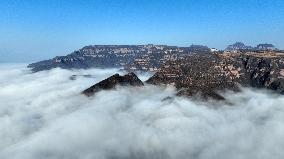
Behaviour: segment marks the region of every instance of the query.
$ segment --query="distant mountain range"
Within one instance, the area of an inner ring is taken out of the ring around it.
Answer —
[[[33,72],[36,72],[45,70],[49,70],[57,67],[65,69],[75,69],[102,68],[122,68],[131,71],[158,71],[165,62],[173,60],[182,59],[190,55],[197,54],[205,54],[215,52],[223,53],[223,51],[219,51],[215,49],[211,49],[206,46],[200,45],[192,45],[188,47],[184,47],[161,45],[157,45],[149,44],[147,45],[94,45],[86,46],[65,56],[58,56],[51,59],[29,64],[28,67],[32,69]],[[228,46],[225,51],[227,52],[250,51],[273,51],[278,50],[271,44],[260,44],[255,47],[248,46],[240,42],[236,42],[236,43]]]
[[[148,84],[161,85],[173,84],[177,89],[177,95],[184,96],[191,96],[199,93],[203,98],[212,98],[220,100],[225,100],[219,91],[229,90],[238,91],[241,86],[248,87],[267,88],[283,94],[284,94],[284,55],[271,44],[260,44],[255,47],[248,46],[240,42],[238,42],[232,45],[229,45],[225,51],[219,51],[200,45],[192,45],[188,47],[182,47],[162,45],[155,45],[151,44],[145,45],[93,45],[87,46],[66,56],[59,56],[49,60],[42,61],[28,65],[34,72],[51,69],[58,67],[66,69],[84,69],[96,67],[103,68],[109,68],[113,67],[122,68],[128,71],[155,71],[156,73],[146,81]],[[85,95],[90,96],[101,90],[115,88],[116,85],[144,86],[134,73],[123,76],[117,74],[99,83],[94,85],[82,92]],[[76,76],[73,76],[69,78],[76,81]]]
[[[228,46],[225,50],[228,51],[232,51],[247,50],[262,51],[273,50],[277,50],[277,48],[272,44],[258,44],[256,47],[248,46],[241,42],[237,42],[233,44]]]
[[[208,47],[200,45],[192,45],[188,47],[182,47],[162,45],[157,45],[150,44],[146,45],[94,45],[86,46],[72,53],[65,56],[58,56],[52,59],[42,61],[30,64],[27,66],[35,72],[45,70],[47,70],[58,67],[66,69],[84,69],[96,67],[101,68],[105,68],[116,67],[120,68],[125,67],[129,69],[136,70],[140,70],[151,71],[155,70],[161,66],[165,61],[174,59],[181,58],[189,54],[200,53],[208,53],[211,51]]]

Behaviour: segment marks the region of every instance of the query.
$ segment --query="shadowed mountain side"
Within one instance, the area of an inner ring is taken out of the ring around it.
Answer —
[[[144,85],[142,81],[133,73],[129,73],[123,76],[118,75],[120,74],[116,74],[98,83],[83,91],[82,93],[86,95],[86,96],[90,96],[95,94],[95,93],[100,91],[103,90],[107,90],[115,88],[117,85],[124,86],[142,86]]]

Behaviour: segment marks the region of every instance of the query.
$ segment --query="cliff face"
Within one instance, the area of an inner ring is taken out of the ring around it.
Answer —
[[[53,68],[74,69],[102,68],[111,68],[116,67],[120,68],[123,67],[127,70],[136,71],[150,71],[157,70],[163,63],[169,59],[177,58],[185,56],[189,54],[196,53],[209,53],[210,51],[209,47],[198,45],[193,45],[189,47],[182,47],[162,45],[155,45],[149,44],[147,45],[94,45],[86,46],[72,53],[65,56],[58,56],[54,58],[30,64],[27,66],[34,72],[53,69]]]
[[[284,56],[281,54],[270,53],[262,54],[235,54],[215,54],[193,55],[184,59],[174,61],[170,61],[163,66],[156,74],[146,81],[147,83],[156,85],[167,84],[173,84],[179,90],[178,95],[186,95],[190,96],[197,93],[206,98],[224,99],[217,92],[229,89],[230,90],[238,91],[240,86],[248,86],[260,88],[266,88],[274,90],[280,93],[284,94]]]
[[[195,54],[182,59],[170,61],[166,62],[161,69],[146,81],[146,83],[156,85],[166,85],[170,84],[175,86],[178,91],[177,95],[182,96],[192,96],[197,94],[206,99],[211,98],[219,100],[225,100],[219,93],[225,90],[239,91],[241,86],[244,87],[248,87],[265,88],[273,90],[284,95],[284,54],[278,53],[259,53],[255,54],[251,53],[233,53],[215,54],[211,54]],[[143,82],[133,73],[122,76],[116,74],[94,85],[82,92],[85,95],[89,96],[101,90],[113,89],[117,85],[143,86]]]

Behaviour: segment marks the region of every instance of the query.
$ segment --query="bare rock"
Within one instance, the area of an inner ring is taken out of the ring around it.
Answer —
[[[101,91],[102,90],[109,90],[114,88],[119,85],[122,86],[142,86],[144,85],[142,81],[133,73],[129,73],[123,76],[118,75],[120,74],[116,74],[104,80],[103,80],[87,89],[81,93],[87,96],[91,96],[97,92]]]
[[[156,85],[162,85],[173,84],[178,90],[178,95],[193,96],[198,94],[205,98],[209,98],[210,97],[219,100],[225,100],[218,92],[228,90],[239,91],[240,86],[245,87],[267,88],[283,94],[284,92],[284,54],[266,53],[260,53],[256,54],[250,53],[236,53],[232,54],[228,53],[223,54],[215,54],[193,55],[183,59],[170,61],[163,66],[160,71],[159,71],[146,81],[146,83]]]

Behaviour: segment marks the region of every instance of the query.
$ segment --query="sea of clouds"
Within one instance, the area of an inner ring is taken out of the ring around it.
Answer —
[[[263,90],[244,89],[239,93],[233,93],[229,92],[224,95],[229,102],[199,101],[180,97],[176,97],[164,101],[165,97],[174,96],[176,90],[172,87],[158,87],[146,85],[140,88],[119,88],[109,91],[102,91],[90,98],[83,96],[80,92],[99,81],[117,72],[123,73],[116,69],[65,70],[57,69],[35,73],[31,73],[24,65],[14,64],[0,64],[0,159],[145,159],[183,159],[187,158],[198,159],[241,159],[245,158],[268,159],[284,159],[284,96],[279,95]],[[141,74],[139,78],[146,80],[150,74]],[[78,75],[75,80],[70,80],[71,75]],[[91,77],[81,76],[91,74]]]

